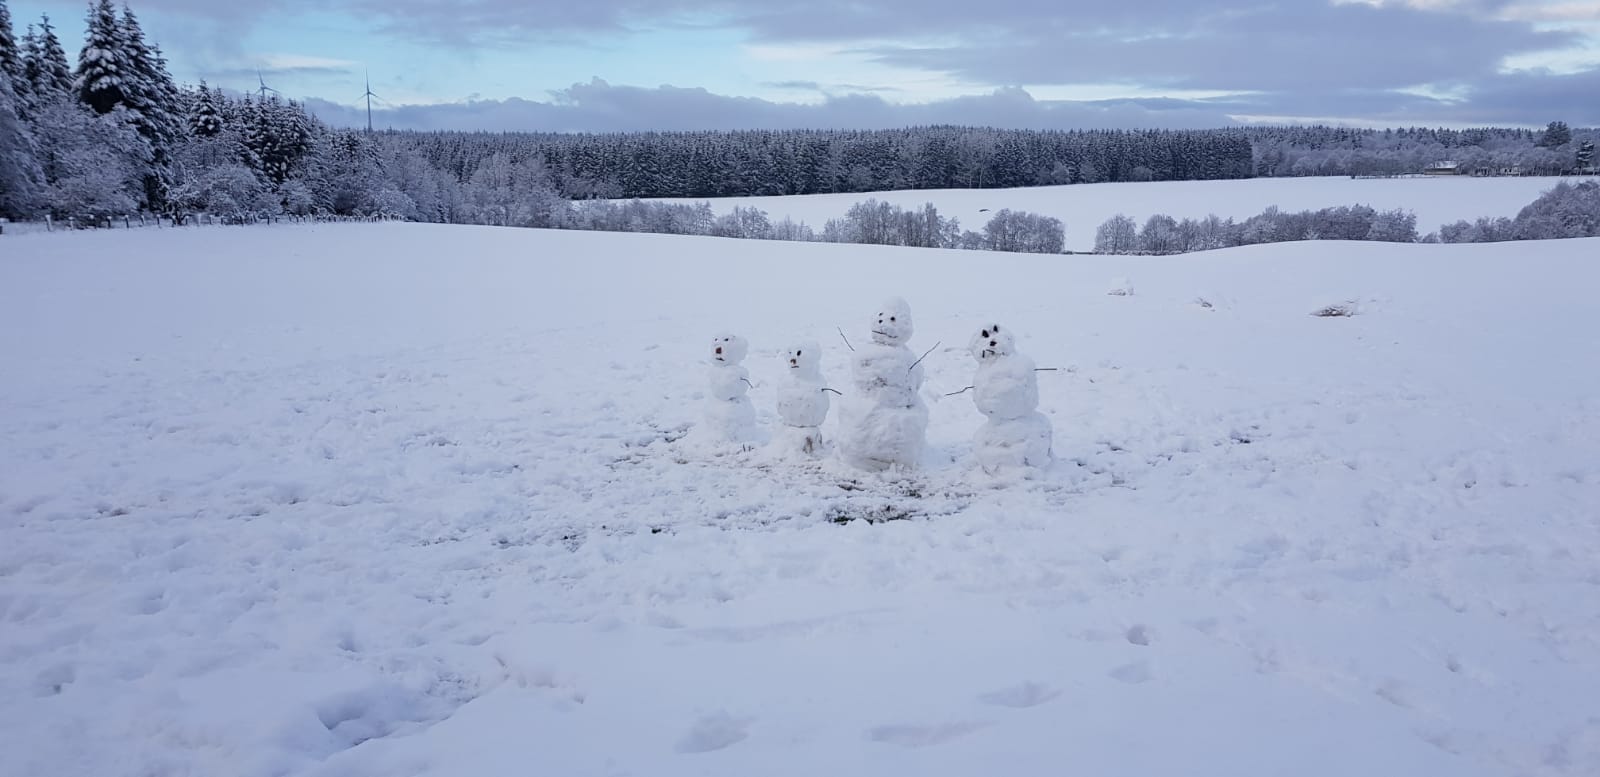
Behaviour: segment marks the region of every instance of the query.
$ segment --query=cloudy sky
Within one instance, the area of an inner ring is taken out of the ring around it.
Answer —
[[[364,78],[370,72],[377,124],[396,128],[585,131],[718,128],[883,127],[942,122],[1017,127],[1210,127],[1250,121],[1308,121],[1373,126],[1541,125],[1557,118],[1575,126],[1600,125],[1600,0],[879,0],[738,1],[706,0],[131,0],[147,31],[165,50],[178,80],[253,90],[258,78],[337,124],[364,123]],[[9,0],[18,28],[48,11],[72,57],[81,43],[85,2]]]

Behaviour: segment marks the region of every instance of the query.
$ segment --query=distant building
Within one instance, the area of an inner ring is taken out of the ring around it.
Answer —
[[[1428,175],[1455,175],[1460,173],[1460,165],[1457,161],[1444,160],[1431,163],[1423,172]]]

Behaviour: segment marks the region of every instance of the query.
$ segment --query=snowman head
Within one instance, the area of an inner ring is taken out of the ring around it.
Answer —
[[[981,329],[969,342],[969,352],[981,363],[988,363],[1015,353],[1015,338],[1010,328],[1003,329],[999,324],[991,324]]]
[[[914,330],[912,316],[908,303],[901,298],[895,297],[887,300],[880,306],[880,310],[873,320],[871,329],[874,342],[886,345],[902,345],[913,335]]]
[[[818,374],[820,367],[820,348],[815,341],[804,341],[788,349],[785,353],[784,358],[786,367],[797,372],[795,374],[808,376]]]
[[[724,365],[734,365],[740,363],[746,356],[748,352],[748,345],[744,338],[734,335],[724,333],[713,337],[711,360],[713,364]]]

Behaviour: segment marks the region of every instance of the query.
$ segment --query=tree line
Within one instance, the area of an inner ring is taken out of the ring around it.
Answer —
[[[1094,254],[1168,255],[1257,244],[1310,240],[1355,240],[1393,242],[1455,243],[1600,237],[1600,180],[1590,179],[1575,183],[1561,182],[1523,208],[1515,217],[1488,217],[1445,224],[1438,231],[1419,237],[1414,214],[1402,209],[1379,211],[1365,205],[1345,206],[1290,212],[1273,207],[1241,221],[1210,215],[1203,219],[1176,219],[1163,213],[1150,216],[1142,226],[1123,214],[1114,215],[1096,229]]]

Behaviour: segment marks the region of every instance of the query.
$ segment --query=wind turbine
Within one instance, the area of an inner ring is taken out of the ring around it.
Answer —
[[[260,69],[258,67],[258,82],[259,86],[258,91],[259,97],[264,100],[267,92],[271,92],[275,95],[282,95],[279,91],[266,85]]]
[[[366,78],[365,92],[363,96],[366,100],[367,122],[367,131],[370,135],[372,131],[372,99],[379,96],[371,91],[370,86],[370,73]]]

